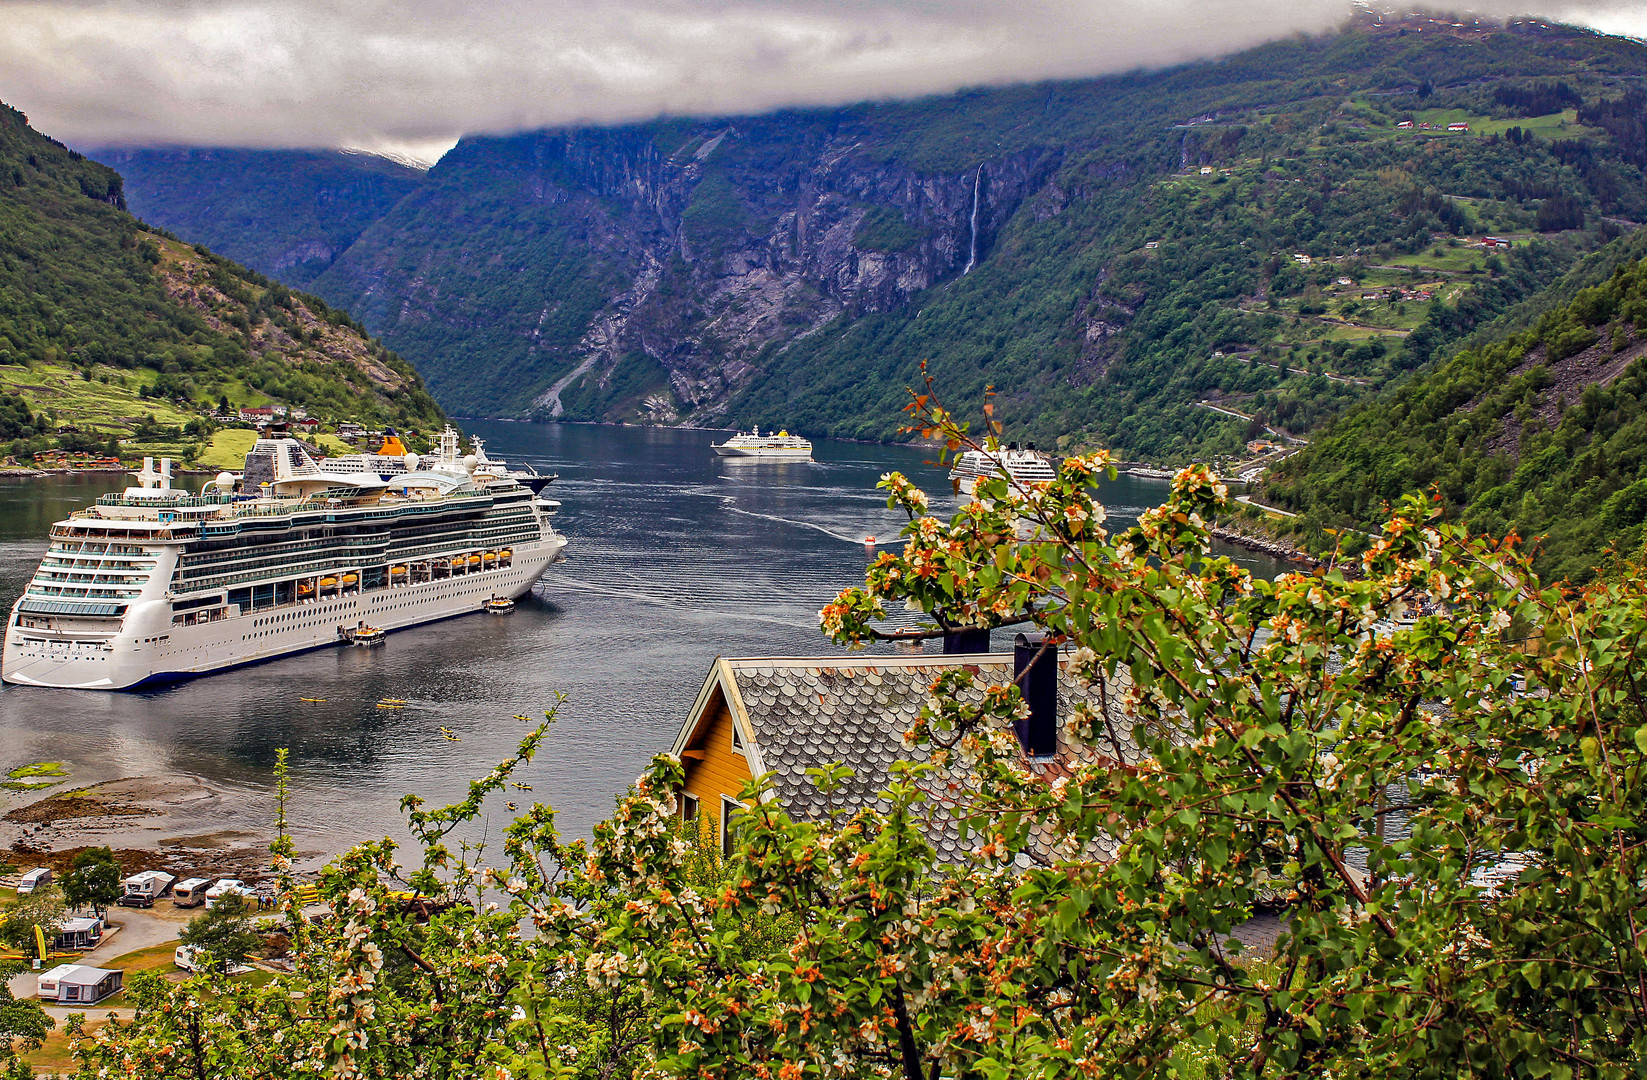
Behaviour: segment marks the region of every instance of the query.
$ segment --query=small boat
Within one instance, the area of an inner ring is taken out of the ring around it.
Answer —
[[[516,608],[516,602],[508,597],[494,596],[484,602],[483,608],[487,613],[496,614],[508,614]]]
[[[373,646],[381,644],[386,640],[386,629],[370,626],[362,622],[351,628],[340,628],[339,632],[344,641],[352,645],[367,646]]]
[[[302,697],[299,701],[306,703],[327,703],[328,699],[306,697]]]
[[[378,703],[379,705],[393,707],[403,707],[409,703],[404,699],[397,699],[383,698]]]
[[[769,434],[762,436],[757,426],[749,433],[738,433],[721,444],[712,444],[712,448],[719,456],[731,458],[745,458],[778,462],[810,462],[812,458],[812,443],[803,437],[791,435],[784,429],[775,435]]]

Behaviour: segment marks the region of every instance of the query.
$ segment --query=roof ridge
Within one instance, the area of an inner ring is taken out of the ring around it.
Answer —
[[[874,654],[859,654],[855,656],[816,656],[804,657],[786,656],[720,657],[735,670],[745,667],[827,667],[832,668],[855,667],[908,667],[941,666],[971,663],[1011,663],[1015,654],[1007,652],[953,654],[920,654],[908,656],[893,656]]]

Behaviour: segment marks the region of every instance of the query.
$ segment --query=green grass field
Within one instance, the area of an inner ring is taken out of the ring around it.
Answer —
[[[195,414],[178,408],[167,401],[144,399],[139,396],[140,376],[100,364],[92,370],[92,380],[85,380],[78,370],[63,364],[39,363],[29,367],[13,365],[0,366],[0,387],[21,393],[31,410],[50,410],[61,424],[72,424],[84,430],[91,428],[126,435],[146,416],[151,415],[161,425],[182,425],[195,418]]]

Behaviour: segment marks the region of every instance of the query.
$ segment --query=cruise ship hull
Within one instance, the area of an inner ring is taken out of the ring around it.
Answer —
[[[169,626],[170,604],[157,603],[153,622],[134,610],[103,644],[83,640],[21,640],[8,634],[0,667],[0,676],[6,683],[52,688],[98,690],[135,690],[341,644],[340,630],[362,623],[393,631],[460,615],[481,612],[484,601],[495,595],[517,599],[530,591],[549,565],[559,559],[567,541],[554,533],[534,545],[516,547],[512,564],[420,583],[363,591],[189,626]]]
[[[811,462],[811,450],[806,448],[782,448],[778,449],[760,448],[747,449],[721,444],[712,447],[718,455],[728,458],[780,462]]]

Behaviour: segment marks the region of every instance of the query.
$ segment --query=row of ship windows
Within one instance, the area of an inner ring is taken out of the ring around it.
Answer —
[[[149,575],[145,573],[135,577],[130,574],[113,575],[78,573],[69,573],[47,570],[39,570],[33,579],[38,583],[77,583],[123,585],[140,585],[148,580]]]
[[[31,583],[27,591],[29,596],[68,599],[125,599],[136,598],[141,595],[141,591],[106,589],[96,589],[85,587],[39,586]]]
[[[182,592],[222,587],[250,579],[267,576],[268,571],[278,569],[281,574],[305,575],[331,573],[336,568],[335,554],[328,560],[294,564],[287,558],[266,558],[251,562],[243,561],[231,568],[221,565],[181,567],[174,573],[173,580]],[[510,546],[517,542],[537,539],[534,531],[508,533],[503,537],[481,541],[471,538],[471,542],[483,543],[487,546]],[[408,551],[400,551],[385,561],[392,563],[419,561],[421,556]],[[434,549],[442,554],[451,549],[447,547]]]
[[[353,608],[359,605],[358,599],[340,604],[321,605],[318,609],[303,609],[260,618],[253,621],[253,627],[274,626],[296,620],[300,618],[311,620],[346,607]],[[423,603],[424,599],[420,598],[397,603],[384,605],[373,602],[373,607],[382,610],[396,609]],[[469,583],[469,591],[477,591],[490,580],[478,578]],[[467,578],[449,579],[449,581],[467,581]]]
[[[515,538],[535,536],[538,531],[530,522],[522,522],[511,527],[476,530],[444,527],[435,543],[412,549],[405,547],[406,541],[414,538],[397,531],[396,535],[369,538],[369,542],[310,541],[259,546],[258,550],[250,551],[238,546],[219,552],[190,549],[180,559],[180,567],[185,573],[224,569],[231,566],[238,570],[247,565],[263,565],[268,560],[288,561],[306,551],[323,550],[333,557],[340,549],[381,552],[392,542],[410,558],[414,550],[437,550],[455,543],[485,545],[498,538]]]
[[[41,565],[54,567],[123,570],[151,569],[157,565],[156,559],[135,560],[93,556],[59,556],[48,553],[42,560]]]
[[[135,545],[85,542],[75,542],[56,540],[49,545],[48,551],[52,554],[75,556],[83,555],[88,556],[105,554],[116,555],[144,555],[149,553],[144,547]]]

